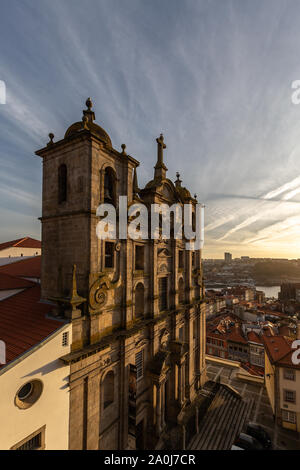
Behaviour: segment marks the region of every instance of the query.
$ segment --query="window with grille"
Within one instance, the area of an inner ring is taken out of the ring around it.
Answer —
[[[19,447],[15,450],[36,450],[40,448],[41,446],[41,433],[38,434],[24,443]]]
[[[114,243],[112,242],[106,242],[105,245],[105,268],[113,268],[114,266]]]
[[[11,446],[11,450],[41,450],[45,448],[45,426],[44,426],[38,430],[27,437],[12,447]]]
[[[138,246],[138,244],[135,248],[135,270],[144,270],[144,247],[142,246]]]
[[[135,356],[136,374],[137,380],[141,379],[143,377],[144,373],[144,350],[140,350]]]
[[[296,422],[296,413],[290,411],[284,410],[282,410],[282,419],[283,421],[295,424]]]
[[[284,379],[288,380],[292,380],[295,381],[295,370],[291,369],[284,369]]]
[[[296,393],[295,391],[285,390],[284,391],[284,401],[287,402],[292,403],[296,403]]]
[[[168,306],[167,301],[167,288],[168,286],[167,277],[165,277],[159,279],[159,310],[162,311],[166,310]]]
[[[62,346],[65,347],[69,345],[69,332],[64,332],[62,336]]]

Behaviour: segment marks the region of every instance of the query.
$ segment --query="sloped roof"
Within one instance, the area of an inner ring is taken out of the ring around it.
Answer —
[[[32,278],[40,278],[41,272],[41,256],[36,256],[31,258],[26,258],[16,262],[5,265],[0,266],[0,273],[4,273],[8,274],[12,276]]]
[[[26,288],[32,287],[36,284],[32,282],[25,279],[20,278],[9,275],[5,273],[0,272],[0,291],[3,290],[21,289]]]
[[[237,436],[239,435],[253,406],[254,400],[251,398],[244,398],[236,391],[231,387],[224,384],[218,384],[218,390],[211,393],[212,395],[215,394],[205,414],[200,423],[199,429],[199,433],[194,436],[188,446],[188,450],[229,450]]]
[[[248,342],[242,335],[240,327],[235,326],[235,328],[234,326],[229,334],[228,333],[227,340],[234,342],[245,344],[248,344]]]
[[[41,248],[41,241],[34,239],[30,237],[25,237],[19,239],[6,242],[0,244],[0,251],[7,248],[12,247],[32,248]]]
[[[257,343],[262,344],[263,344],[263,341],[259,335],[255,332],[251,330],[251,331],[247,333],[248,341]]]
[[[279,365],[296,368],[300,368],[300,365],[293,364],[292,359],[292,355],[294,351],[291,347],[291,343],[283,336],[277,336],[269,337],[263,336],[264,343],[268,356],[272,363],[275,363]]]
[[[53,320],[45,317],[53,307],[49,304],[40,303],[40,286],[36,285],[33,287],[29,288],[22,292],[0,302],[0,339],[6,343],[6,363],[9,363],[43,340],[48,336],[64,325],[61,321]]]

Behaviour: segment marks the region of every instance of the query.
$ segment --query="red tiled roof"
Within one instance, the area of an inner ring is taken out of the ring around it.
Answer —
[[[248,344],[247,340],[242,336],[240,328],[235,326],[235,328],[234,326],[229,334],[228,333],[227,340],[234,342],[245,344]]]
[[[4,290],[19,289],[32,287],[36,284],[32,282],[25,279],[19,278],[3,273],[0,272],[0,290]]]
[[[29,237],[25,237],[23,238],[6,242],[0,244],[0,250],[11,247],[33,248],[41,248],[41,243],[39,240],[33,239]]]
[[[242,366],[246,371],[252,375],[257,376],[263,377],[264,375],[264,368],[259,366],[254,365],[247,362],[248,363],[243,363]]]
[[[264,335],[263,338],[264,343],[268,356],[272,363],[276,363],[284,358],[290,353],[294,352],[292,351],[289,343],[284,336],[273,336],[269,337]]]
[[[37,256],[30,258],[26,258],[22,260],[5,265],[0,266],[0,272],[2,272],[10,275],[19,277],[40,278],[41,270],[41,256]]]
[[[44,317],[53,308],[51,305],[40,303],[40,286],[36,285],[18,294],[0,302],[0,340],[4,341],[6,345],[6,362],[8,363],[16,358],[43,340],[48,336],[58,329],[63,326],[62,322]]]
[[[248,331],[247,338],[248,336],[248,341],[254,342],[257,343],[263,344],[263,340],[261,338],[256,332],[252,331],[250,331],[249,333]]]

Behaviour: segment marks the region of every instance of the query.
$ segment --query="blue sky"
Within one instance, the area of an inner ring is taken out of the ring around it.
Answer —
[[[72,122],[80,120],[86,97],[92,96],[97,121],[110,135],[115,148],[126,142],[128,152],[140,161],[139,185],[143,186],[152,177],[156,156],[156,137],[163,131],[167,145],[165,156],[169,177],[175,181],[176,170],[180,172],[183,183],[206,204],[206,226],[205,257],[221,257],[224,251],[231,251],[235,255],[300,257],[300,107],[291,103],[291,83],[300,78],[300,2],[295,0],[50,0],[12,0],[1,4],[0,31],[0,79],[5,81],[7,89],[7,105],[0,105],[0,241],[27,235],[40,237],[41,191],[41,161],[33,152],[47,143],[49,132],[54,132],[56,140],[62,138],[66,129]]]

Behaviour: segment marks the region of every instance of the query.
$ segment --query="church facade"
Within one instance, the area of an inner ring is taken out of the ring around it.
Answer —
[[[142,189],[138,189],[137,174],[138,161],[126,153],[126,145],[119,151],[113,148],[110,137],[96,122],[91,102],[88,98],[82,120],[70,126],[62,140],[55,142],[52,133],[46,147],[36,152],[43,160],[42,248],[42,299],[55,303],[54,314],[68,318],[72,326],[72,339],[71,352],[60,359],[70,366],[69,388],[70,400],[69,449],[147,449],[164,448],[172,440],[174,448],[182,448],[185,444],[186,424],[197,415],[197,395],[206,380],[205,353],[205,310],[201,258],[201,250],[194,251],[186,250],[186,240],[175,239],[172,230],[170,239],[130,239],[98,240],[96,233],[98,219],[96,212],[100,203],[106,202],[115,205],[118,214],[118,196],[127,196],[129,207],[137,201],[149,208],[153,204],[191,204],[193,212],[198,202],[181,183],[178,175],[175,184],[168,178],[163,152],[166,146],[162,134],[157,140],[158,153],[153,179]]]

